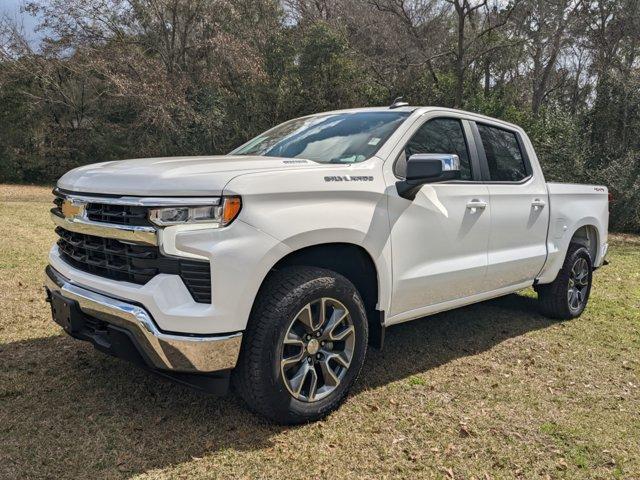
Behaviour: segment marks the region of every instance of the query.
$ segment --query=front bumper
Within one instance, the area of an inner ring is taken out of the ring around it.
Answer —
[[[241,332],[223,335],[202,335],[174,334],[162,332],[155,323],[151,315],[142,306],[120,300],[82,287],[72,282],[49,265],[46,270],[45,287],[50,298],[55,294],[70,302],[72,308],[77,308],[81,317],[86,317],[91,325],[94,320],[101,322],[101,327],[87,331],[84,321],[80,327],[62,321],[64,329],[72,336],[91,341],[95,346],[118,356],[120,350],[110,345],[118,333],[127,335],[147,366],[156,370],[194,374],[208,373],[227,370],[234,367],[238,358],[242,337]]]

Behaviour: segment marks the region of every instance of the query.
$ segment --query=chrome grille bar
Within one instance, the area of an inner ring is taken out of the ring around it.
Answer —
[[[158,245],[156,229],[152,227],[137,226],[113,224],[91,221],[81,216],[67,217],[61,217],[52,210],[51,217],[56,225],[66,230],[89,235],[114,239],[123,241],[148,245]]]
[[[71,198],[76,201],[86,203],[139,206],[154,207],[187,206],[212,205],[219,205],[221,200],[220,197],[138,197],[128,196],[116,197],[96,196],[64,192],[57,188],[53,190],[54,195],[64,198]]]

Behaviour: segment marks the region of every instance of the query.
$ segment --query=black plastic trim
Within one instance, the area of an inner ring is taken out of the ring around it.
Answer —
[[[196,260],[165,256],[157,246],[135,245],[125,243],[117,240],[71,232],[58,226],[55,232],[59,235],[58,246],[61,258],[73,267],[91,274],[118,281],[125,281],[141,285],[145,284],[158,274],[162,273],[179,275],[196,303],[211,303],[212,296],[210,262],[202,260]]]
[[[383,349],[385,337],[386,328],[385,323],[385,312],[376,310],[372,314],[373,318],[369,322],[369,335],[368,344],[372,347],[381,350]]]
[[[470,157],[473,181],[465,181],[471,183],[477,183],[483,180],[481,163],[477,148],[476,141],[473,133],[472,122],[466,119],[460,119],[462,123],[464,133]]]

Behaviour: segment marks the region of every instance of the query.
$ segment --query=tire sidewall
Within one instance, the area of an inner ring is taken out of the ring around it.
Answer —
[[[356,379],[362,367],[366,353],[368,332],[366,315],[362,301],[355,288],[346,278],[328,271],[327,274],[304,283],[291,291],[279,301],[279,310],[281,314],[272,324],[267,340],[276,348],[264,349],[263,365],[269,365],[269,371],[265,379],[268,383],[267,387],[271,392],[268,401],[275,417],[289,423],[297,423],[301,421],[310,421],[325,415],[339,405]],[[281,374],[280,363],[282,357],[284,337],[293,319],[306,304],[323,297],[330,297],[342,302],[349,311],[354,325],[356,341],[351,364],[339,386],[328,396],[315,402],[304,402],[293,398],[286,387]]]

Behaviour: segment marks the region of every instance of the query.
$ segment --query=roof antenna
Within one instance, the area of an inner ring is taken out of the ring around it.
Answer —
[[[406,106],[409,104],[406,102],[402,102],[403,98],[402,96],[398,96],[389,107],[391,109],[399,108],[400,107]]]

